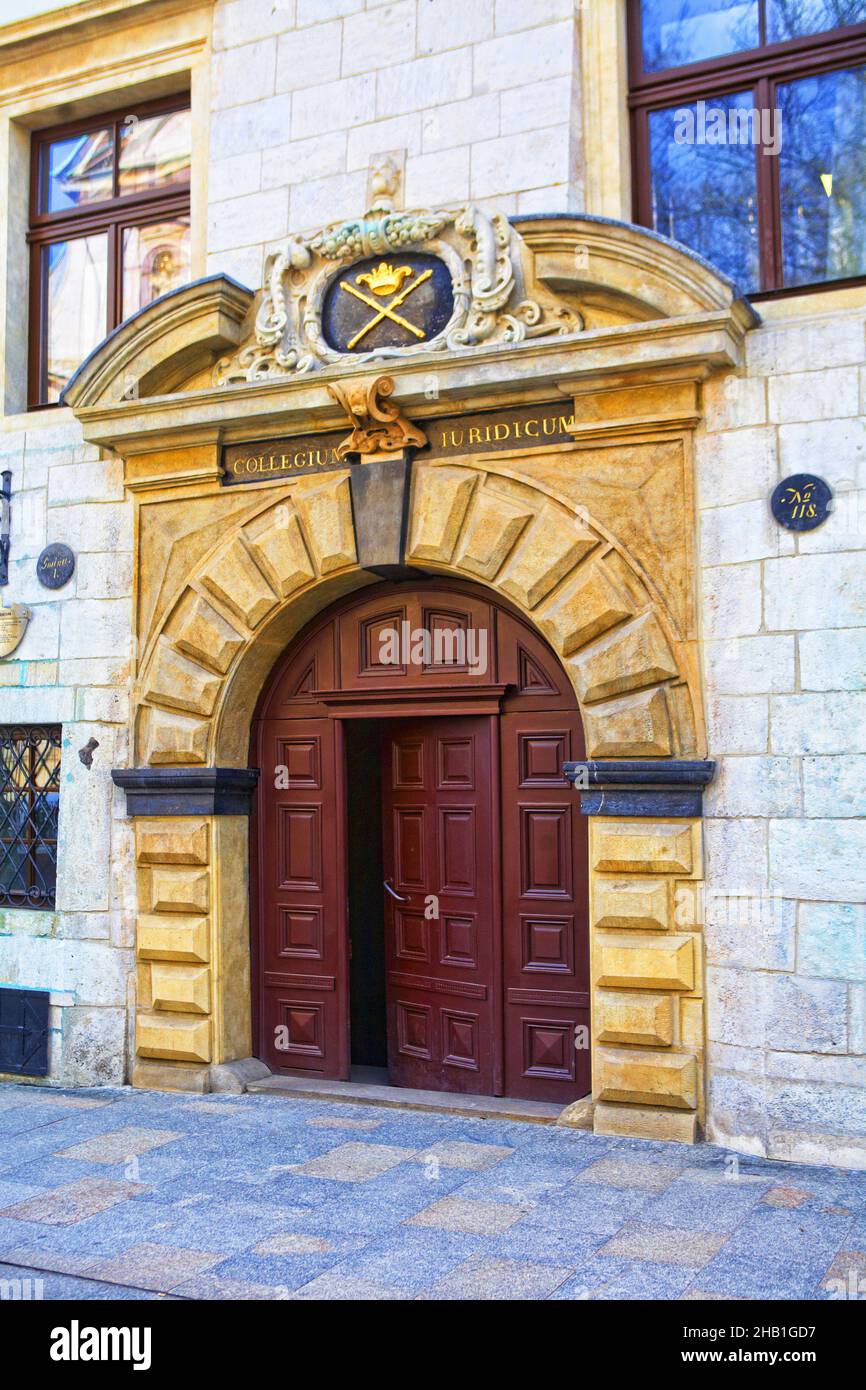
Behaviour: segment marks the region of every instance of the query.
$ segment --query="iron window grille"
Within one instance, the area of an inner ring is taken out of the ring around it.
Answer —
[[[39,726],[0,726],[0,906],[34,909],[53,908],[55,904],[61,752],[61,726]]]

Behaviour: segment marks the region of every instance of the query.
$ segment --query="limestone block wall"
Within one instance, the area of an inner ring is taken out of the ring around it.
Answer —
[[[367,181],[372,156],[405,151],[404,202],[407,207],[461,205],[473,200],[504,213],[575,210],[583,205],[583,182],[579,164],[578,21],[572,0],[394,0],[218,0],[214,10],[209,179],[208,270],[229,272],[246,285],[259,286],[264,255],[291,232],[310,230],[340,218],[358,216],[369,204]]]
[[[768,322],[748,335],[746,373],[706,385],[706,425],[696,443],[709,756],[719,760],[718,776],[705,795],[709,1136],[739,1149],[785,1158],[866,1166],[866,599],[866,460],[864,310]],[[776,482],[799,471],[823,475],[836,491],[835,512],[821,528],[798,537],[777,526],[766,501]]]
[[[132,658],[133,522],[131,504],[124,500],[120,460],[99,457],[99,450],[82,442],[79,426],[48,415],[27,417],[27,428],[0,430],[0,469],[11,469],[13,493],[9,582],[3,600],[27,604],[33,615],[23,641],[10,658],[0,661],[0,724],[60,723],[63,727],[56,911],[0,910],[0,984],[51,990],[50,1079],[67,1085],[121,1083],[126,1075],[135,936],[135,892],[130,825],[120,796],[111,783],[110,769],[128,761],[129,680]],[[46,543],[66,542],[77,555],[76,573],[64,588],[51,592],[36,580],[36,561]],[[89,770],[77,755],[91,737],[99,742]]]

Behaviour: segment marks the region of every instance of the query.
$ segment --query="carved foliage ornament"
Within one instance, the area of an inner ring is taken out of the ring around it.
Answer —
[[[328,366],[358,364],[378,358],[393,358],[577,332],[583,327],[581,316],[541,290],[535,299],[526,296],[518,239],[505,216],[488,214],[472,205],[460,210],[405,212],[376,207],[361,219],[334,224],[308,237],[293,237],[284,248],[269,257],[252,340],[215,366],[215,385],[280,378]]]

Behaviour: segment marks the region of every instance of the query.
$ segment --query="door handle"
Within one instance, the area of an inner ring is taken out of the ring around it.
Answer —
[[[383,881],[383,886],[394,900],[400,903],[407,903],[411,899],[402,897],[394,890],[389,881],[387,879]]]

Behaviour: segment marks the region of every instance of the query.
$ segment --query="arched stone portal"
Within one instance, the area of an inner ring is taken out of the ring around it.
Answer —
[[[589,218],[497,220],[489,240],[471,240],[483,217],[475,210],[463,220],[441,214],[453,245],[496,247],[501,307],[460,300],[455,335],[428,352],[389,360],[395,399],[436,448],[402,457],[404,525],[396,558],[403,571],[468,579],[513,603],[552,646],[574,686],[587,736],[581,807],[590,817],[593,1079],[597,1130],[692,1140],[702,1113],[703,978],[697,884],[701,877],[700,787],[709,776],[696,652],[691,433],[701,416],[701,382],[709,373],[737,366],[753,315],[731,286],[698,259],[646,232]],[[313,238],[275,262],[262,297],[217,277],[163,298],[122,327],[84,365],[66,393],[89,439],[120,452],[137,516],[136,658],[130,768],[117,771],[136,822],[139,981],[135,1081],[207,1089],[215,1065],[250,1054],[247,852],[249,722],[267,674],[294,634],[333,600],[379,577],[358,536],[371,510],[358,484],[370,462],[364,459],[230,486],[221,447],[236,440],[317,439],[346,424],[344,378],[372,366],[360,384],[369,395],[383,365],[329,355],[316,328],[307,360],[287,344],[304,276],[322,292],[329,241]],[[505,410],[535,429],[487,436],[458,428],[464,414]],[[484,278],[474,260],[473,295]]]

